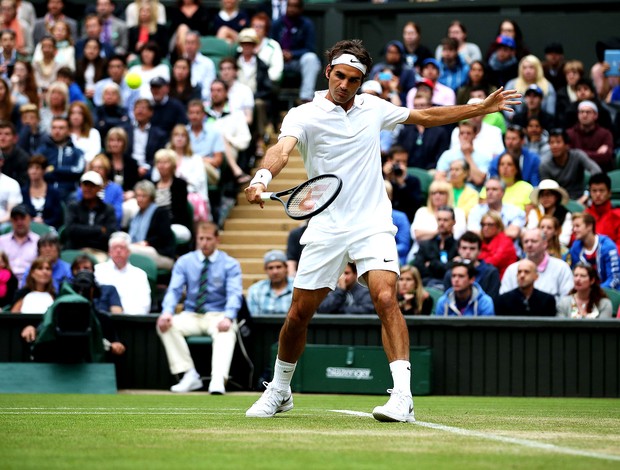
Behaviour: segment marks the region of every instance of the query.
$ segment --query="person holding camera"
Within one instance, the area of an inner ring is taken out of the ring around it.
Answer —
[[[419,179],[413,175],[409,175],[407,171],[408,152],[404,147],[398,146],[392,146],[389,151],[385,162],[383,168],[384,179],[389,181],[393,187],[392,207],[405,213],[411,223],[412,222],[416,211],[421,206],[421,187]]]

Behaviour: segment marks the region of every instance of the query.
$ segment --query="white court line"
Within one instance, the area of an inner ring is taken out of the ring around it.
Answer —
[[[483,432],[428,422],[417,421],[411,424],[414,424],[423,427],[440,430],[469,437],[474,437],[532,448],[571,455],[581,456],[614,461],[620,461],[620,456],[565,447],[524,439],[501,436]],[[348,410],[329,410],[329,411],[342,414],[373,418],[372,414],[363,412]]]

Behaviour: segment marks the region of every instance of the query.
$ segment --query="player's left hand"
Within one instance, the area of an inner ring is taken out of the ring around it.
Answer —
[[[230,318],[226,317],[225,318],[221,320],[218,324],[218,331],[223,332],[227,331],[231,328],[232,324],[232,320]]]
[[[505,111],[510,112],[514,111],[510,106],[516,106],[521,104],[521,100],[522,94],[517,92],[517,90],[505,90],[501,87],[491,94],[484,100],[483,104],[488,113],[499,112]]]

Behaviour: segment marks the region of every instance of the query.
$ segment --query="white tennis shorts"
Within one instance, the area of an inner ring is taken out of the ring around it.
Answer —
[[[335,289],[339,277],[345,269],[347,263],[352,261],[356,263],[359,282],[365,285],[362,275],[371,270],[388,270],[400,275],[398,255],[394,235],[387,232],[383,232],[352,241],[350,234],[343,236],[336,236],[329,240],[310,242],[303,249],[293,287],[310,290],[327,287]]]

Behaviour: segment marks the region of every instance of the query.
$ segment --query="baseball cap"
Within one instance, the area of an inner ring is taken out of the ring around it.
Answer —
[[[537,85],[536,84],[532,84],[527,87],[527,88],[524,94],[526,96],[533,93],[539,95],[537,96],[543,97],[543,92],[541,88]]]
[[[436,59],[432,58],[426,58],[422,63],[422,68],[430,64],[430,65],[434,65],[437,69],[441,69],[440,64]]]
[[[553,42],[549,44],[544,48],[544,53],[546,54],[551,53],[564,54],[563,45],[557,42]]]
[[[508,47],[514,49],[516,48],[516,44],[514,39],[513,38],[508,36],[501,35],[496,37],[496,45]]]
[[[238,36],[238,43],[252,43],[257,44],[258,42],[258,37],[256,31],[252,28],[246,28],[241,30]]]
[[[287,262],[287,258],[284,252],[280,250],[272,250],[268,252],[267,252],[264,257],[264,265],[277,261],[285,263]]]
[[[166,85],[168,85],[169,82],[163,77],[159,76],[154,78],[150,81],[150,86],[153,87],[160,87]]]
[[[382,88],[381,84],[377,81],[373,80],[369,80],[365,82],[364,82],[361,87],[361,92],[363,93],[370,92],[374,92],[380,95],[382,92]]]
[[[100,174],[96,172],[91,170],[84,173],[80,179],[81,184],[82,183],[89,182],[97,186],[103,186],[103,180]]]
[[[416,83],[416,87],[418,87],[421,85],[430,87],[432,90],[434,87],[434,83],[429,79],[422,79]]]
[[[11,218],[14,218],[18,216],[24,216],[29,215],[29,212],[26,206],[22,204],[19,204],[12,208],[10,215]]]

